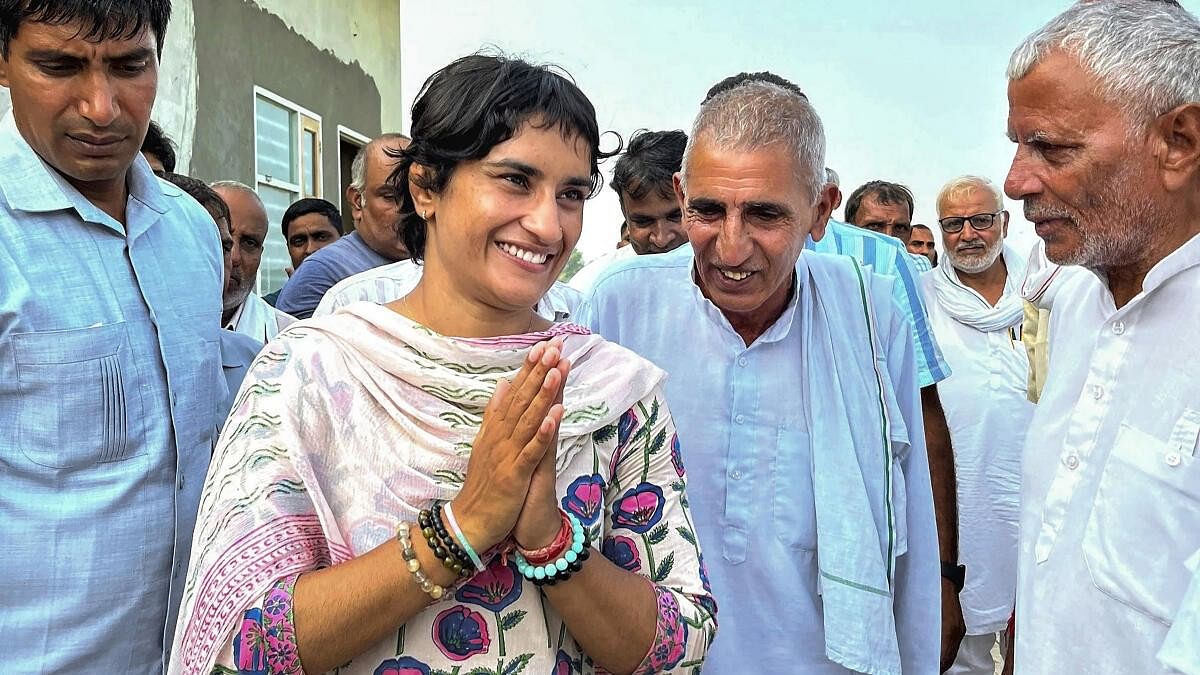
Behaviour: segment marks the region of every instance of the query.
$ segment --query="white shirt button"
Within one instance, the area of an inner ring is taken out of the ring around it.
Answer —
[[[1073,471],[1078,468],[1079,464],[1079,460],[1078,456],[1074,455],[1069,455],[1064,459],[1064,463],[1068,469]]]
[[[734,481],[742,479],[742,472],[736,469],[731,471],[729,475]]]
[[[1172,451],[1167,454],[1165,458],[1166,464],[1171,467],[1177,467],[1180,465],[1182,460],[1181,455],[1177,452]]]
[[[1124,335],[1126,327],[1124,321],[1117,321],[1112,324],[1112,330],[1114,334],[1119,335]]]
[[[1094,385],[1092,388],[1092,395],[1094,399],[1098,401],[1103,398],[1104,394],[1104,388],[1099,385]]]
[[[738,365],[741,367],[746,367],[748,363],[748,359],[744,357],[740,357],[738,360]]]
[[[740,414],[738,414],[734,419],[735,423],[740,424],[738,425],[744,424],[745,420],[745,419],[744,415]]]

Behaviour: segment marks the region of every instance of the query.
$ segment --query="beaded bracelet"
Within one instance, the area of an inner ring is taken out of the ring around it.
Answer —
[[[433,510],[422,510],[418,516],[418,523],[429,547],[435,556],[446,568],[462,578],[468,578],[473,575],[471,562],[459,551],[457,546],[450,538],[439,516],[440,510],[436,504]]]
[[[534,565],[544,565],[562,556],[572,543],[573,526],[566,512],[559,509],[561,521],[559,531],[554,540],[548,545],[539,549],[531,550],[518,547],[519,552],[524,556],[527,561]]]
[[[485,567],[480,557],[476,552],[459,526],[455,517],[450,503],[446,502],[443,509],[445,520],[449,525],[460,548],[466,555],[474,567],[476,571],[483,572]]]
[[[557,559],[544,565],[532,565],[519,550],[512,553],[517,568],[524,578],[538,586],[551,585],[569,579],[571,575],[579,571],[590,554],[590,533],[585,530],[579,520],[573,514],[567,514],[573,531],[570,547]]]
[[[397,530],[397,537],[402,549],[402,556],[406,563],[407,570],[411,573],[421,589],[436,601],[444,596],[446,589],[430,580],[421,570],[420,563],[411,541],[409,529],[412,523],[401,523]]]

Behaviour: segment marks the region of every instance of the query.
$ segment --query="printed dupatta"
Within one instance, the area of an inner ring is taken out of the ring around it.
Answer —
[[[264,348],[246,378],[220,439],[201,501],[190,567],[169,671],[207,674],[222,643],[228,640],[243,609],[284,576],[346,561],[391,538],[398,523],[412,518],[433,499],[451,499],[462,486],[474,436],[498,379],[515,377],[529,348],[556,335],[565,335],[564,354],[574,364],[564,392],[565,413],[561,429],[556,466],[560,469],[589,442],[592,433],[617,422],[622,414],[663,382],[662,371],[628,351],[571,324],[559,324],[544,333],[474,340],[443,337],[382,306],[362,302],[328,316],[296,323]]]

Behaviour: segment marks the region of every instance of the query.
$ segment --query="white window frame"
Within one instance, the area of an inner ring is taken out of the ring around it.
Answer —
[[[323,129],[323,121],[320,115],[288,99],[256,84],[253,88],[252,111],[255,126],[253,138],[256,183],[260,182],[301,195],[301,198],[307,196],[322,197],[322,189],[320,178],[320,169],[323,152],[321,141],[321,133]],[[301,181],[293,183],[259,173],[257,164],[258,156],[257,101],[260,96],[285,108],[298,115],[312,119],[317,125],[317,149],[316,166],[318,167],[317,178],[314,182],[314,195],[305,195],[303,187],[304,176],[303,169],[303,133],[305,128],[302,120],[296,125],[297,135],[295,139],[297,151],[296,163],[297,167],[296,175]],[[343,126],[338,125],[339,133],[342,133]]]
[[[293,201],[307,197],[321,197],[323,193],[322,174],[323,147],[322,143],[323,121],[320,115],[305,107],[258,85],[254,85],[251,100],[251,112],[254,120],[253,153],[255,181],[254,186],[256,193],[260,184],[287,191],[296,197]],[[258,165],[258,147],[259,133],[257,125],[257,102],[260,97],[284,108],[298,116],[294,141],[296,151],[293,160],[297,182],[290,182],[273,176],[260,173]],[[313,183],[314,192],[308,195],[305,190],[304,135],[306,129],[311,129],[313,125],[306,126],[306,121],[315,122],[316,142],[314,162],[315,172]],[[256,281],[256,290],[261,296],[267,289],[263,288],[263,270],[260,266]],[[276,223],[268,229],[268,239],[278,230]]]

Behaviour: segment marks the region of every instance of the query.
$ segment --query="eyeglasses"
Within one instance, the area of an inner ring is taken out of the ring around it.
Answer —
[[[969,222],[973,230],[980,231],[990,229],[993,225],[997,217],[1005,211],[1001,210],[993,213],[982,213],[973,215],[966,217],[949,217],[941,219],[938,221],[943,232],[948,233],[959,233],[963,228],[965,223]]]

